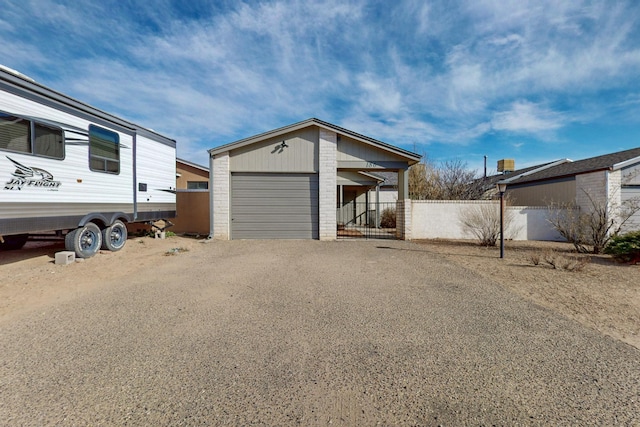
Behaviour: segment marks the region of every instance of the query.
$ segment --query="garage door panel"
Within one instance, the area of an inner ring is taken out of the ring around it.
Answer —
[[[277,224],[282,222],[281,215],[277,213],[273,214],[266,212],[257,212],[253,213],[235,214],[232,220],[238,223],[251,222],[256,223],[260,223],[260,222]],[[290,214],[287,215],[287,221],[289,224],[298,223],[309,223],[309,219],[311,212],[306,213]]]
[[[234,207],[238,208],[243,207],[253,207],[255,211],[253,212],[241,212],[237,209],[235,209],[234,219],[248,215],[253,215],[254,213],[258,213],[272,215],[279,215],[283,214],[283,205],[275,205],[269,206],[250,204],[244,205],[234,204]],[[307,217],[317,211],[317,205],[315,206],[287,206],[286,215],[307,215]]]
[[[233,239],[271,239],[318,238],[319,234],[318,219],[318,179],[317,174],[284,174],[234,173],[232,177],[232,186],[231,203],[232,217],[231,230]]]
[[[233,199],[232,203],[236,204],[253,205],[267,205],[272,204],[279,205],[283,204],[294,205],[293,201],[318,204],[318,203],[307,194],[295,193],[292,194],[285,191],[280,194],[272,192],[259,196],[251,197],[245,190],[245,194],[238,195],[235,191],[233,194]]]
[[[250,190],[257,190],[276,191],[280,190],[286,186],[286,190],[300,190],[305,191],[317,189],[319,188],[317,183],[305,182],[299,182],[287,180],[279,181],[270,180],[266,181],[250,181],[245,180],[241,181],[237,181],[238,189],[244,188],[243,185],[251,186]]]
[[[318,209],[318,204],[309,204],[309,200],[305,199],[295,199],[284,200],[273,198],[264,198],[258,201],[254,200],[234,200],[231,207],[240,208],[240,209],[247,208],[262,209],[276,211],[279,213],[296,212],[296,210],[307,209]],[[239,209],[234,209],[234,213],[240,213]],[[284,208],[289,208],[292,210],[288,211]]]
[[[236,231],[252,231],[259,232],[263,230],[268,231],[276,231],[280,230],[284,232],[301,231],[312,231],[316,228],[314,225],[307,223],[291,223],[287,230],[282,230],[282,227],[277,223],[272,223],[259,221],[257,222],[244,222],[236,226]]]

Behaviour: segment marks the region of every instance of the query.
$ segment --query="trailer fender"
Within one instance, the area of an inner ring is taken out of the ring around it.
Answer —
[[[111,215],[109,219],[111,220],[105,225],[112,226],[117,220],[121,221],[126,224],[132,222],[132,216],[126,214],[122,212],[116,212]]]
[[[130,222],[130,216],[122,212],[118,212],[114,213],[91,213],[84,216],[77,226],[82,227],[90,222],[96,223],[101,229],[112,225],[115,221],[120,220],[126,223]]]
[[[100,213],[91,213],[84,216],[79,222],[78,227],[83,227],[90,222],[93,222],[101,228],[103,228],[109,224],[109,220],[104,214]]]

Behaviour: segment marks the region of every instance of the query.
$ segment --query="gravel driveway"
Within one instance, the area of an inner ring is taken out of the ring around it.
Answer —
[[[127,276],[115,276],[88,291],[5,319],[0,326],[0,424],[10,425],[275,425],[428,425],[640,425],[640,351],[535,305],[411,243],[363,241],[240,241],[197,244],[188,252],[169,257],[158,254],[150,265],[143,265]],[[64,267],[80,288],[91,276],[74,274],[74,269],[101,268],[101,257],[108,261],[109,255],[99,255],[83,263]],[[126,253],[113,269],[128,270]],[[125,250],[136,251],[132,241]]]

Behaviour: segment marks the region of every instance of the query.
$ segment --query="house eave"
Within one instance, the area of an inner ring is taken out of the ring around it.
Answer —
[[[635,164],[640,163],[640,156],[638,156],[613,165],[611,168],[612,171],[616,171]]]
[[[179,163],[185,164],[186,165],[200,170],[205,172],[209,172],[209,168],[183,159],[177,158],[176,157],[176,162]]]
[[[406,159],[409,165],[417,164],[421,159],[420,155],[365,136],[321,120],[314,118],[306,120],[253,136],[208,150],[209,155],[213,156],[250,145],[263,140],[279,136],[315,125],[320,128],[338,133],[349,137],[361,142],[402,157]]]

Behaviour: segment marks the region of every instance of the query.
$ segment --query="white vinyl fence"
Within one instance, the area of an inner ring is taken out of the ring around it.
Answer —
[[[499,215],[499,201],[441,201],[431,200],[421,201],[413,200],[411,211],[412,216],[411,233],[411,239],[430,239],[434,238],[453,239],[475,239],[474,235],[466,231],[462,223],[463,211],[471,209],[478,209],[483,205],[494,206],[496,211]],[[532,207],[508,206],[504,217],[512,217],[511,224],[505,230],[505,238],[515,240],[533,240],[562,241],[566,240],[548,222],[550,212],[548,207]]]

